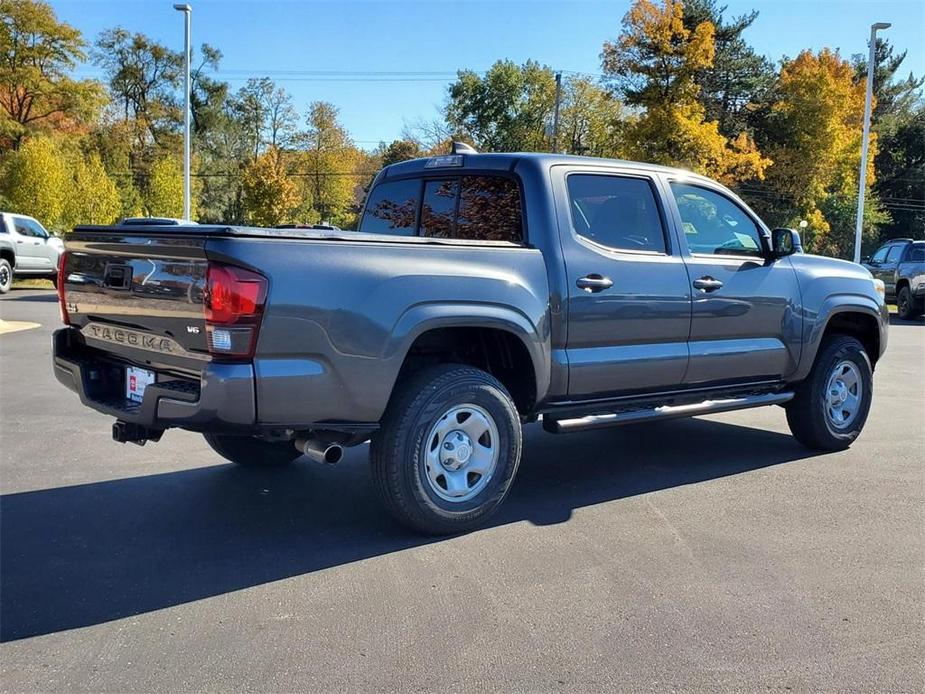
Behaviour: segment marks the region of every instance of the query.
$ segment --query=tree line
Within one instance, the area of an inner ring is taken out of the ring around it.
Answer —
[[[738,191],[770,225],[795,226],[805,220],[805,244],[815,252],[851,257],[867,67],[866,56],[845,57],[827,48],[773,61],[755,52],[742,35],[759,19],[757,11],[731,18],[715,0],[635,0],[615,36],[600,48],[601,73],[592,75],[560,71],[531,60],[523,64],[501,59],[483,73],[461,69],[448,89],[440,118],[407,126],[400,139],[369,152],[357,146],[340,121],[336,105],[316,100],[300,113],[290,94],[268,77],[250,79],[236,91],[219,78],[222,53],[205,44],[193,55],[192,82],[193,217],[202,222],[268,225],[323,222],[352,227],[367,186],[381,165],[447,151],[451,140],[464,140],[482,151],[550,151],[638,160],[684,167],[718,179]],[[124,216],[182,216],[182,107],[183,55],[142,34],[115,26],[91,41],[57,18],[48,4],[34,0],[0,0],[0,207],[30,214],[62,232],[79,223],[111,223]],[[868,245],[895,236],[921,236],[925,227],[925,116],[920,78],[900,74],[905,55],[880,39],[876,47],[873,128],[863,231]],[[103,80],[77,79],[76,70],[89,62],[102,72]]]

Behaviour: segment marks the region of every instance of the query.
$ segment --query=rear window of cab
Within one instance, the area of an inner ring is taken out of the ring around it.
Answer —
[[[370,191],[358,231],[369,233],[478,241],[501,241],[521,244],[524,240],[520,190],[517,182],[513,177],[489,175],[466,175],[435,178],[416,178],[387,181],[378,184]]]

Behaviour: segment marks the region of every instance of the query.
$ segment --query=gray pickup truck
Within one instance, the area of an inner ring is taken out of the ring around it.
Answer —
[[[925,240],[901,239],[894,239],[882,245],[870,258],[865,258],[862,262],[874,277],[883,281],[887,300],[896,302],[898,316],[904,320],[912,320],[922,315],[925,310]]]
[[[171,426],[201,432],[217,454],[242,465],[286,465],[304,453],[315,460],[337,463],[346,447],[369,441],[374,484],[387,509],[411,528],[438,535],[476,528],[499,506],[510,488],[521,458],[523,424],[541,419],[545,430],[558,433],[781,404],[795,438],[814,449],[843,450],[861,433],[871,404],[873,369],[886,348],[888,317],[881,284],[859,265],[800,253],[796,231],[769,228],[729,190],[702,176],[654,165],[545,154],[478,154],[457,146],[454,154],[393,164],[376,175],[356,231],[244,228],[223,226],[79,227],[69,236],[58,285],[64,327],[54,334],[54,373],[86,405],[114,417],[113,436],[119,442],[157,440]]]

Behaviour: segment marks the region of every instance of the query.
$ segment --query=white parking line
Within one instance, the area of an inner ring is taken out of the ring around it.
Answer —
[[[0,319],[0,335],[37,328],[41,326],[39,323],[19,321],[7,321]]]

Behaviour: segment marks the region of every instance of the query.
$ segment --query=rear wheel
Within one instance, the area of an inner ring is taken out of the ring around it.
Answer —
[[[867,419],[872,399],[872,370],[869,358],[860,342],[851,336],[833,336],[822,343],[812,370],[806,380],[798,386],[794,399],[786,405],[787,421],[792,433],[799,441],[810,448],[833,451],[847,449],[860,433]]]
[[[0,294],[4,294],[11,290],[13,278],[13,270],[8,260],[4,258],[0,258]]]
[[[222,457],[236,464],[249,467],[280,467],[290,464],[301,455],[292,442],[271,442],[250,436],[240,436],[209,433],[203,433],[204,438],[211,448]]]
[[[912,320],[922,314],[922,308],[921,304],[916,302],[908,285],[904,285],[900,290],[897,296],[897,313],[899,317],[904,320]]]
[[[460,365],[442,365],[424,370],[397,388],[371,446],[370,455],[377,493],[387,509],[400,522],[420,532],[437,535],[465,532],[481,525],[497,510],[511,486],[520,461],[522,442],[520,418],[512,399],[503,385],[488,373],[472,367]]]

